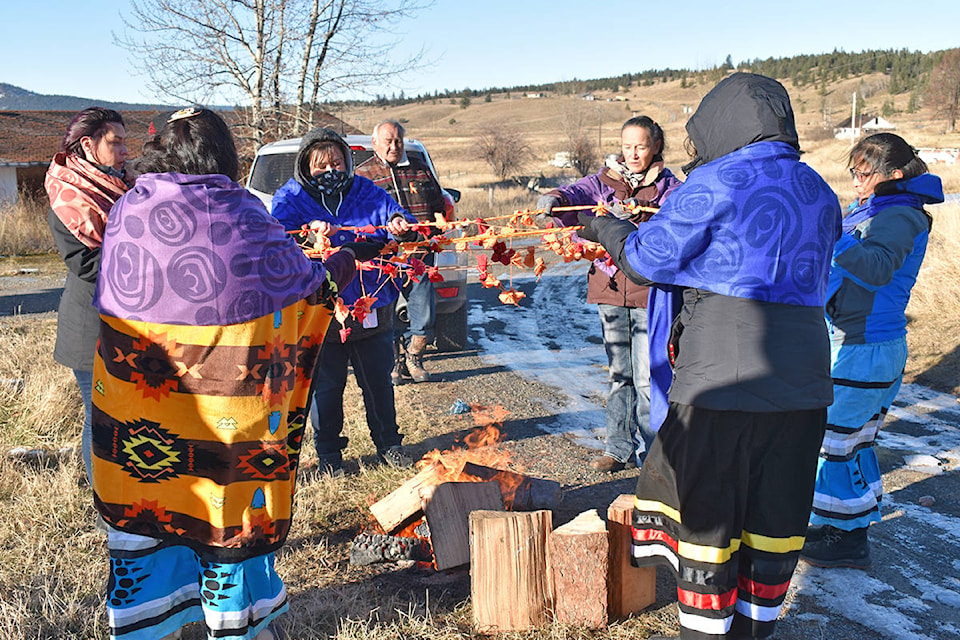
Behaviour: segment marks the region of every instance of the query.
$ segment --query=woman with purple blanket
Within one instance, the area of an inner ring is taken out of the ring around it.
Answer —
[[[366,247],[347,246],[323,263],[311,262],[260,202],[237,183],[238,157],[230,131],[217,113],[192,107],[173,114],[130,169],[138,175],[133,188],[114,205],[105,228],[95,304],[100,311],[100,340],[94,363],[93,480],[96,507],[109,526],[110,577],[107,592],[107,611],[112,638],[131,640],[179,639],[182,626],[202,620],[210,638],[269,640],[279,635],[273,621],[288,608],[284,584],[274,569],[274,554],[288,535],[311,377],[331,315],[331,298],[355,276],[355,258],[369,259]]]

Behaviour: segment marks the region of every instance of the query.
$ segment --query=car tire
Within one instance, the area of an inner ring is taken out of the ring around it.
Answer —
[[[452,313],[437,315],[435,325],[435,342],[438,352],[462,351],[466,349],[468,336],[468,303],[464,300],[464,304]]]

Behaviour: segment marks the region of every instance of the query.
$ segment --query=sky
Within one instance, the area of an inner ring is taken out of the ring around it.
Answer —
[[[844,4],[820,0],[781,2],[766,0],[733,1],[701,0],[653,5],[627,0],[582,3],[535,0],[436,0],[433,5],[395,27],[398,56],[424,50],[428,66],[396,78],[394,87],[378,87],[378,93],[413,95],[451,89],[501,87],[603,77],[660,68],[706,69],[723,63],[729,54],[735,64],[753,59],[830,52],[837,48],[852,53],[868,49],[906,49],[926,52],[960,46],[960,3],[955,0],[924,0],[913,5],[885,0]],[[146,79],[134,66],[130,54],[113,41],[125,29],[120,16],[133,17],[129,0],[34,0],[30,2],[1,1],[0,15],[0,81],[38,93],[68,95],[114,101],[141,102],[161,101],[146,89]],[[329,96],[333,100],[355,96]]]

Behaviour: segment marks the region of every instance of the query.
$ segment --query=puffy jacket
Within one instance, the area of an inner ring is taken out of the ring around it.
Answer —
[[[833,341],[848,344],[882,342],[904,336],[907,332],[905,310],[925,254],[930,228],[930,219],[921,205],[942,202],[944,198],[940,179],[928,173],[911,179],[878,185],[878,192],[862,204],[852,207],[845,220],[845,232],[835,246],[831,268],[826,315]]]

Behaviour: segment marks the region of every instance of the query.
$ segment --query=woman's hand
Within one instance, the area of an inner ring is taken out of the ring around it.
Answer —
[[[341,226],[324,221],[318,220],[314,220],[309,223],[310,230],[319,235],[330,237],[336,234],[340,229]]]

